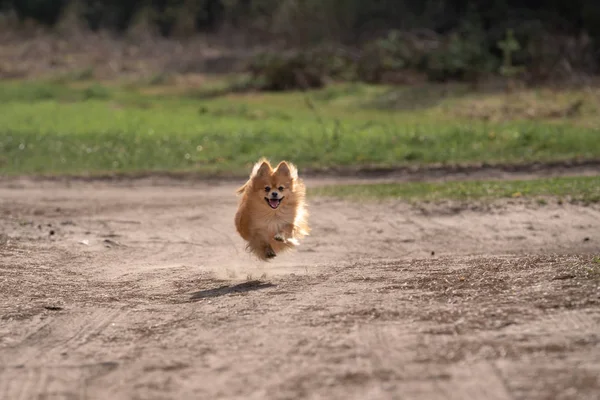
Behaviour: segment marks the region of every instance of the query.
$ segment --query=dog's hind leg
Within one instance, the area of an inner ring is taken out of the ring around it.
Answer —
[[[268,260],[269,259],[276,257],[276,254],[273,249],[270,245],[267,245],[265,249],[265,256]]]
[[[258,238],[254,238],[248,243],[248,247],[259,259],[263,260],[267,260],[276,257],[276,253],[270,244],[262,239]]]

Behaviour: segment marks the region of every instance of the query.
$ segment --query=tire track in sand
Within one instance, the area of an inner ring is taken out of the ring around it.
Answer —
[[[363,324],[356,331],[357,355],[357,367],[364,370],[377,381],[382,380],[390,380],[395,382],[395,392],[404,393],[407,398],[416,397],[434,400],[466,400],[470,399],[507,400],[514,399],[497,370],[491,362],[462,363],[449,365],[418,362],[417,349],[424,344],[418,327],[408,327],[403,324],[392,323]]]
[[[28,366],[32,364],[38,365],[50,362],[60,365],[60,356],[74,351],[85,345],[93,338],[101,334],[115,319],[124,317],[129,312],[124,312],[122,308],[101,308],[87,314],[70,314],[66,319],[59,316],[47,325],[30,336],[25,341],[19,345],[20,349],[13,359],[12,365],[21,365]]]
[[[65,361],[64,356],[71,354],[89,343],[106,329],[114,320],[125,317],[129,313],[121,308],[102,308],[89,313],[70,315],[66,319],[59,316],[30,335],[19,346],[13,357],[7,356],[6,360],[14,360],[11,364],[0,370],[0,398],[23,400],[37,398],[40,394],[49,393],[57,393],[68,397],[81,398],[81,394],[85,392],[85,380],[93,377],[95,368],[70,367],[66,365],[62,365]]]

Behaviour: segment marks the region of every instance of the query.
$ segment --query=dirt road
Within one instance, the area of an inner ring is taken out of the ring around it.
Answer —
[[[591,259],[600,252],[600,207],[550,204],[545,206],[516,202],[489,207],[455,208],[449,205],[418,209],[402,203],[356,204],[315,198],[310,201],[312,234],[297,251],[265,265],[247,256],[232,224],[235,207],[234,186],[177,182],[156,186],[144,181],[113,183],[72,183],[16,181],[0,183],[0,399],[343,399],[600,399],[600,269]]]

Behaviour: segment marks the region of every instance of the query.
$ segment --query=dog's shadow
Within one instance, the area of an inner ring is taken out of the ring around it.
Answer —
[[[263,282],[259,280],[253,280],[234,285],[226,285],[215,288],[202,290],[195,292],[190,295],[190,301],[195,301],[207,298],[213,298],[235,293],[244,293],[268,288],[277,286],[269,282]]]

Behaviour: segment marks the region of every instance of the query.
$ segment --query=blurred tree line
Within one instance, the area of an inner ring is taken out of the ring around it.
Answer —
[[[52,27],[69,15],[74,16],[92,31],[103,30],[125,32],[134,25],[142,23],[152,32],[166,37],[189,36],[199,32],[218,33],[225,27],[285,43],[291,48],[315,48],[327,44],[362,50],[362,64],[354,66],[353,74],[361,74],[364,80],[380,80],[387,73],[408,68],[426,72],[429,78],[436,80],[454,78],[465,79],[490,71],[506,73],[519,73],[513,66],[524,66],[529,73],[543,78],[559,64],[568,64],[568,68],[596,73],[600,64],[600,0],[293,0],[0,0],[0,11],[13,13],[22,21],[30,20]],[[329,74],[341,73],[342,66],[351,55],[338,53],[336,60],[323,60],[324,55],[294,55],[293,65],[320,64],[313,59],[319,58]],[[280,59],[277,65],[286,65]]]
[[[0,0],[0,11],[13,10],[21,20],[30,19],[49,26],[54,25],[71,6],[76,5],[79,15],[92,30],[105,29],[124,31],[134,22],[137,15],[145,14],[164,36],[169,36],[178,24],[191,24],[194,30],[203,31],[214,30],[224,24],[265,29],[295,37],[302,32],[302,40],[320,40],[325,37],[351,43],[359,42],[365,35],[370,36],[389,29],[407,30],[429,29],[439,33],[449,32],[459,27],[468,13],[476,15],[480,20],[483,28],[492,36],[499,36],[508,28],[518,28],[521,34],[533,34],[537,31],[544,30],[569,34],[579,34],[584,31],[594,37],[600,37],[600,2],[593,0],[375,0],[368,1],[359,0]]]

